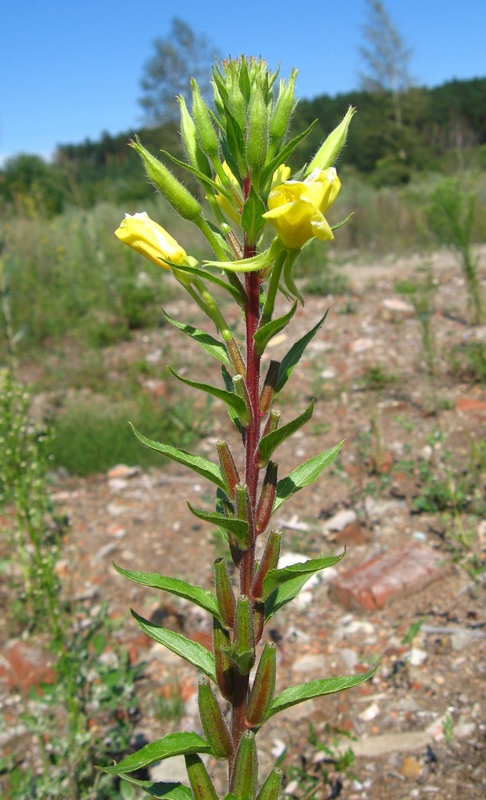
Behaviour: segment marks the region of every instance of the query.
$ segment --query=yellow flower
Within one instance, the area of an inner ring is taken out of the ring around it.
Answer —
[[[275,228],[280,239],[288,249],[296,249],[301,247],[311,238],[316,237],[322,240],[329,240],[334,238],[332,231],[324,216],[325,212],[330,208],[338,194],[341,185],[334,168],[323,170],[316,169],[303,181],[286,181],[272,190],[268,198],[268,211],[263,215]]]
[[[169,261],[175,264],[181,264],[186,258],[186,252],[165,230],[151,219],[145,211],[132,215],[126,214],[115,234],[120,240],[162,268],[169,269],[169,267],[162,259]]]
[[[241,219],[241,215],[243,204],[243,198],[239,184],[236,178],[225,160],[222,165],[224,172],[228,178],[228,184],[226,187],[232,196],[234,201],[232,204],[226,195],[216,193],[215,198],[219,206],[233,222],[240,225]],[[217,175],[215,180],[218,185],[222,185],[221,178]]]

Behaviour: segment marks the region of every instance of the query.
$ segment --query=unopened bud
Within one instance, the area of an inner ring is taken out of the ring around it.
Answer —
[[[245,380],[241,374],[238,374],[233,377],[233,383],[236,394],[245,401],[246,412],[240,415],[240,422],[245,428],[249,425],[251,418],[251,404]]]
[[[235,485],[240,482],[240,477],[233,456],[229,447],[225,440],[219,440],[216,444],[221,470],[222,473],[231,495],[234,495]]]
[[[223,558],[218,558],[215,562],[215,580],[216,596],[220,613],[226,627],[231,629],[233,627],[236,602],[233,589],[230,580],[226,564]]]
[[[244,675],[249,673],[254,663],[255,658],[254,647],[254,634],[252,613],[252,609],[250,599],[245,595],[240,595],[237,601],[234,626],[234,635],[233,640],[235,659],[237,663],[240,674]]]
[[[242,735],[236,755],[230,782],[230,789],[237,800],[253,800],[257,789],[258,773],[258,767],[257,752],[254,734],[250,731],[245,731]]]
[[[252,184],[256,182],[265,164],[268,148],[268,110],[264,100],[262,92],[259,88],[255,87],[251,95],[248,113],[248,133],[246,151],[246,156],[249,172],[252,178]]]
[[[261,561],[251,587],[251,595],[256,600],[264,600],[263,582],[269,571],[277,568],[280,555],[282,536],[282,532],[278,530],[272,530],[269,534]]]
[[[219,800],[214,786],[205,766],[198,754],[189,754],[185,756],[186,768],[193,795],[195,800]]]
[[[272,360],[269,365],[264,382],[260,397],[260,411],[262,416],[267,413],[272,403],[273,399],[280,366],[280,362]]]
[[[324,170],[334,165],[341,151],[345,144],[351,119],[357,110],[350,106],[345,116],[340,124],[331,132],[314,157],[305,171],[305,175],[309,175],[316,168]]]
[[[212,173],[208,159],[198,144],[195,125],[193,120],[188,111],[183,94],[177,98],[179,103],[181,116],[180,129],[181,136],[189,163],[193,168],[198,170],[211,179]]]
[[[206,738],[212,749],[212,753],[217,760],[224,760],[228,758],[232,752],[233,747],[231,735],[223,716],[222,711],[211,687],[208,679],[204,677],[200,679],[198,687],[198,701],[199,711],[202,727]]]
[[[267,712],[273,699],[275,687],[276,673],[276,645],[272,643],[266,643],[260,658],[247,709],[247,721],[251,726],[258,727],[264,722]]]
[[[142,158],[148,176],[151,181],[164,197],[171,206],[184,218],[192,221],[200,217],[202,213],[202,209],[199,203],[165,166],[147,151],[136,138],[130,144]]]
[[[226,700],[230,701],[232,697],[234,681],[234,666],[224,651],[231,646],[231,641],[229,633],[220,624],[215,618],[213,624],[213,650],[215,661],[215,670],[218,687],[221,693]]]
[[[284,139],[288,129],[292,113],[295,107],[295,83],[298,71],[292,68],[287,85],[282,81],[280,82],[279,95],[270,122],[269,131],[271,143],[277,145]]]
[[[256,532],[257,536],[264,532],[270,520],[272,514],[276,491],[278,466],[275,462],[269,461],[267,466],[265,475],[256,512]]]
[[[279,792],[283,776],[283,772],[278,769],[274,769],[269,775],[262,786],[257,796],[256,800],[278,800]]]
[[[193,105],[192,106],[192,114],[195,125],[197,138],[202,149],[213,163],[218,158],[219,146],[218,139],[213,126],[208,109],[202,98],[196,80],[191,79]]]

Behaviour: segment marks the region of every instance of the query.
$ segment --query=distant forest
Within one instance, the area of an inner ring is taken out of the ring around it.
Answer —
[[[486,77],[468,80],[455,80],[434,88],[412,88],[400,95],[401,125],[396,122],[391,94],[383,92],[354,91],[332,97],[324,94],[311,100],[300,100],[294,115],[292,133],[296,135],[317,120],[308,136],[299,146],[294,154],[296,164],[310,159],[328,133],[339,123],[350,105],[356,107],[358,112],[352,122],[348,144],[341,158],[340,169],[354,172],[375,186],[407,184],[419,173],[434,172],[449,175],[465,169],[486,170]],[[157,155],[162,148],[183,159],[177,123],[169,122],[162,126],[130,130],[115,136],[104,133],[98,141],[87,140],[80,144],[59,145],[51,164],[33,155],[20,155],[7,161],[0,173],[0,209],[5,213],[28,213],[33,202],[38,212],[48,216],[58,214],[68,205],[92,206],[99,201],[133,203],[153,195],[153,189],[147,184],[137,156],[126,144],[137,133],[145,146]],[[183,170],[173,170],[192,189],[191,175]]]

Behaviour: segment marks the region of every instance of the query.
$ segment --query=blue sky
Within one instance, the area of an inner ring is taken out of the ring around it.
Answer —
[[[236,4],[228,0],[77,0],[4,0],[0,33],[0,73],[3,81],[0,96],[0,162],[18,152],[38,153],[47,157],[59,143],[78,143],[87,138],[97,139],[103,130],[115,134],[141,123],[139,83],[145,62],[152,55],[154,38],[167,36],[173,16],[179,16],[214,43],[223,54],[263,55],[273,69],[280,63],[283,77],[293,65],[299,69],[298,96],[310,98],[326,92],[332,95],[356,88],[361,64],[358,48],[362,40],[361,28],[365,20],[365,0],[278,0],[240,0]],[[434,86],[454,78],[485,77],[486,0],[463,0],[459,3],[434,0],[385,0],[384,4],[407,45],[413,50],[410,68],[416,84]]]

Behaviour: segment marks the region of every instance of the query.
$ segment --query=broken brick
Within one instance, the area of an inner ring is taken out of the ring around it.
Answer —
[[[330,585],[330,597],[348,608],[370,611],[381,608],[386,604],[418,591],[445,574],[446,568],[441,562],[441,558],[438,553],[429,547],[418,542],[408,542],[338,576]]]

